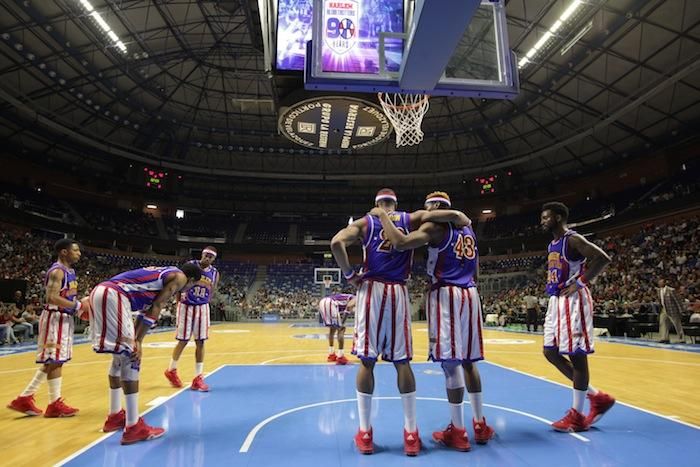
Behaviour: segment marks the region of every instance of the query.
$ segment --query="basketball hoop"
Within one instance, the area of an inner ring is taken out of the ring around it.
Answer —
[[[386,93],[378,93],[378,97],[384,111],[394,127],[396,134],[396,147],[417,145],[423,140],[424,133],[421,129],[422,121],[429,108],[429,96],[418,94]]]
[[[330,287],[332,283],[332,276],[323,276],[323,284],[326,289],[330,288]]]

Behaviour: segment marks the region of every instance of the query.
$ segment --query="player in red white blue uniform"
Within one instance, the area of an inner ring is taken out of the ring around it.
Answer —
[[[322,298],[319,302],[319,316],[324,325],[329,328],[328,340],[329,344],[329,354],[327,358],[327,362],[334,362],[338,365],[346,365],[348,361],[344,354],[344,343],[345,323],[349,314],[354,311],[355,304],[354,295],[350,294],[335,294]],[[338,346],[338,354],[334,349],[334,334],[337,334]]]
[[[384,360],[393,362],[398,374],[398,389],[401,394],[404,410],[404,453],[413,457],[420,451],[421,443],[416,423],[416,412],[415,379],[409,363],[413,356],[412,347],[410,305],[405,282],[410,274],[413,252],[396,250],[386,236],[378,217],[367,215],[338,232],[331,241],[331,249],[338,265],[349,282],[357,286],[353,351],[361,360],[356,382],[359,418],[360,426],[354,440],[359,452],[370,455],[374,451],[372,430],[370,422],[371,403],[374,386],[373,370],[377,359],[380,355]],[[427,211],[419,211],[411,213],[396,211],[397,197],[393,190],[383,188],[375,196],[375,205],[378,210],[384,211],[392,223],[403,232],[409,232],[418,227]],[[363,248],[364,261],[360,273],[355,272],[348,258],[347,247],[359,241]],[[443,211],[437,215],[444,222],[463,214],[452,211]]]
[[[64,403],[61,397],[62,373],[62,365],[72,358],[74,326],[74,315],[87,318],[83,313],[88,309],[86,299],[77,300],[77,281],[75,272],[72,266],[82,257],[78,243],[69,239],[59,239],[54,246],[54,250],[57,255],[57,260],[47,271],[45,280],[46,294],[46,302],[40,318],[37,346],[36,363],[42,364],[25,390],[7,407],[29,415],[39,415],[43,412],[34,404],[34,395],[45,380],[49,384],[49,403],[43,416],[50,418],[74,416],[79,410]]]
[[[182,293],[177,304],[176,333],[177,344],[173,352],[169,368],[165,371],[165,375],[173,387],[182,387],[183,385],[177,373],[177,364],[182,352],[190,339],[194,338],[196,346],[195,355],[195,376],[190,386],[191,390],[205,392],[209,391],[209,387],[204,381],[203,375],[204,341],[208,338],[210,323],[210,307],[209,303],[219,281],[219,271],[211,264],[216,260],[217,250],[212,246],[208,246],[203,249],[200,260],[189,261],[201,268],[202,274],[200,280],[191,287],[186,293]]]
[[[563,203],[551,202],[542,205],[541,226],[544,231],[551,232],[554,238],[548,246],[546,291],[550,297],[544,325],[544,355],[560,372],[573,382],[573,406],[562,419],[551,424],[558,431],[566,432],[585,431],[615,404],[615,398],[590,386],[587,355],[593,352],[593,302],[587,284],[600,273],[611,260],[605,252],[576,232],[568,229],[567,224],[569,210]],[[590,411],[586,417],[582,413],[586,396],[590,401]]]
[[[98,353],[112,353],[112,363],[108,375],[110,390],[110,411],[103,428],[105,432],[124,429],[121,444],[128,444],[158,438],[164,434],[165,429],[148,426],[139,416],[138,396],[140,364],[143,338],[149,329],[155,326],[162,307],[178,292],[184,291],[200,278],[201,270],[195,264],[185,264],[181,267],[146,267],[121,273],[96,286],[90,294],[91,318],[90,330],[93,350]],[[121,408],[121,396],[123,390],[126,402],[126,411]],[[136,325],[132,317],[132,312],[136,312]]]
[[[385,213],[377,211],[387,237],[397,250],[411,250],[428,245],[427,271],[431,280],[431,288],[427,296],[426,308],[429,327],[429,359],[441,363],[446,379],[446,388],[452,420],[445,430],[434,432],[432,439],[449,447],[465,452],[471,448],[465,426],[462,406],[465,384],[465,378],[473,413],[473,425],[477,444],[485,444],[494,436],[494,430],[486,424],[483,409],[480,375],[475,363],[483,359],[482,314],[481,302],[476,286],[478,271],[478,251],[475,234],[469,222],[457,223],[452,222],[442,223],[432,222],[425,215],[419,228],[406,235],[394,227]],[[447,192],[437,191],[427,195],[424,208],[430,212],[451,209],[451,202]]]

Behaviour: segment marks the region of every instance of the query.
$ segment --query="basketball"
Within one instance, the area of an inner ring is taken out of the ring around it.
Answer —
[[[89,297],[84,297],[84,298],[80,300],[81,306],[78,317],[82,320],[84,321],[88,321],[90,320],[91,308],[90,301]]]

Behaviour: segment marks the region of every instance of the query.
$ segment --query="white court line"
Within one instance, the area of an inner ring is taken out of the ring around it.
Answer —
[[[77,457],[91,448],[105,440],[111,436],[120,432],[118,431],[115,432],[107,433],[64,459],[55,464],[55,467],[60,467],[64,465]],[[189,386],[185,386],[169,396],[165,396],[155,399],[161,399],[159,404],[153,405],[142,413],[141,416],[144,416],[161,405],[185,391],[190,389]],[[229,365],[221,365],[207,374],[205,377],[208,377]]]
[[[266,365],[269,363],[280,360],[301,357],[307,357],[312,356],[327,355],[324,353],[315,353],[311,354],[303,354],[289,355],[275,358],[261,362],[259,365]],[[319,363],[330,363],[328,362],[316,362]]]
[[[671,360],[661,360],[644,358],[613,356],[607,356],[595,354],[595,359],[627,360],[632,361],[639,361],[647,363],[668,364],[691,366],[696,366],[700,367],[700,363],[675,361]],[[532,355],[541,355],[541,352],[525,352],[519,351],[497,350],[488,349],[488,354],[516,354],[521,355],[525,354]]]
[[[289,414],[300,411],[321,406],[352,402],[356,402],[356,399],[343,399],[341,400],[325,401],[293,408],[273,415],[260,422],[249,432],[239,450],[240,453],[247,453],[249,450],[258,432],[267,424],[277,419]],[[490,404],[483,404],[484,406],[517,414],[539,421],[551,426],[552,421],[546,419],[530,413],[506,407]],[[447,399],[442,398],[422,397],[417,397],[416,400],[447,402]],[[590,442],[589,439],[577,433],[566,433],[583,442]],[[401,400],[401,397],[391,396],[393,397],[374,397],[373,400]]]
[[[616,403],[656,416],[699,430],[700,430],[700,426],[695,425],[691,423],[680,420],[649,410],[627,403],[617,400]],[[495,366],[531,377],[542,380],[549,383],[561,386],[566,388],[571,389],[571,386],[555,381],[550,380],[544,377],[538,376],[489,361],[483,361],[483,363]]]

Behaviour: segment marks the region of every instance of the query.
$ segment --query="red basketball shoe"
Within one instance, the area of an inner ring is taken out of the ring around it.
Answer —
[[[197,375],[192,382],[190,389],[196,391],[204,392],[208,392],[209,390],[209,386],[205,383],[202,375]]]
[[[586,418],[585,422],[589,426],[599,421],[606,412],[615,404],[616,400],[608,394],[600,391],[594,395],[589,395],[587,396],[590,402],[590,411]]]
[[[125,426],[126,420],[125,414],[125,410],[123,409],[116,413],[109,414],[104,424],[102,431],[106,433],[116,431],[122,430]]]
[[[470,450],[471,448],[469,441],[468,435],[465,428],[456,428],[451,422],[445,430],[433,432],[432,437],[434,441],[448,447],[456,450],[465,452]]]
[[[373,439],[373,432],[371,426],[369,431],[362,431],[360,428],[354,438],[354,442],[360,453],[365,454],[371,454],[374,452]]]
[[[421,446],[421,442],[418,430],[411,432],[407,432],[404,428],[404,451],[407,456],[416,456],[420,452]]]
[[[336,365],[346,365],[348,364],[348,360],[344,355],[336,358]]]
[[[584,415],[572,408],[571,407],[563,418],[553,423],[552,426],[556,431],[565,432],[576,432],[585,431],[589,428],[586,422]]]
[[[36,416],[40,415],[44,412],[35,405],[34,399],[34,395],[29,395],[27,396],[19,396],[10,403],[6,407],[31,416]]]
[[[48,405],[44,414],[44,417],[49,418],[54,418],[71,417],[75,415],[79,412],[79,409],[71,407],[64,403],[64,399],[60,398]]]
[[[171,370],[169,369],[164,372],[165,377],[166,377],[173,387],[179,388],[183,387],[183,384],[179,377],[177,373],[177,369],[173,369]]]
[[[121,441],[122,445],[132,444],[137,442],[155,439],[161,437],[166,432],[163,428],[148,426],[141,416],[135,424],[125,428]]]
[[[495,430],[491,427],[487,425],[485,417],[484,416],[483,421],[479,422],[473,419],[473,426],[475,434],[475,439],[476,443],[482,445],[487,444],[490,439],[495,435]]]
[[[337,361],[337,357],[335,353],[330,353],[327,358],[327,362],[335,362]]]

